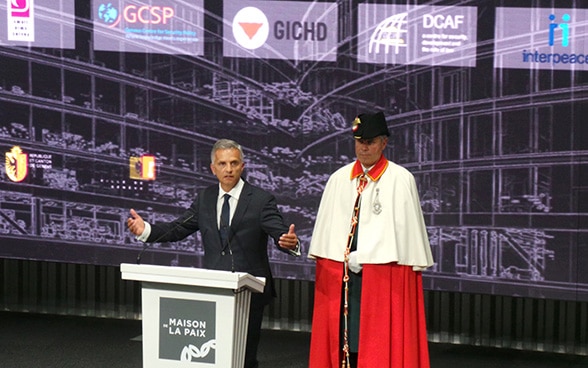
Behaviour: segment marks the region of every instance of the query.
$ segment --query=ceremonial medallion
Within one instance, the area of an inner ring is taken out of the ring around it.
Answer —
[[[379,200],[379,188],[376,188],[376,196],[374,201],[372,205],[373,211],[374,214],[379,215],[382,211],[382,205]]]

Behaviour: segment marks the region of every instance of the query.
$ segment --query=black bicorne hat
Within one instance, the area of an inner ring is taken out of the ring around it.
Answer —
[[[361,114],[357,116],[353,122],[352,127],[353,135],[355,139],[370,139],[379,136],[383,135],[390,136],[387,125],[385,117],[383,112],[378,112],[373,114]]]

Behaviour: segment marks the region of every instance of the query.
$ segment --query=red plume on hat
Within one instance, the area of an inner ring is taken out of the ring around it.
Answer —
[[[373,114],[361,114],[356,117],[352,124],[353,135],[355,139],[369,139],[374,138],[383,135],[390,136],[385,117],[383,112],[378,112]]]

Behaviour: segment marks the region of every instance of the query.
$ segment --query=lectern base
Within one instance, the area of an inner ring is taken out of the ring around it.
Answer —
[[[248,274],[177,267],[123,264],[121,268],[123,279],[142,281],[143,368],[172,368],[176,367],[213,368],[243,368],[244,361],[251,293],[263,291],[265,280],[256,278]]]

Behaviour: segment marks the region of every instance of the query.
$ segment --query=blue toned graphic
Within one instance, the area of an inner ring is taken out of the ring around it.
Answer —
[[[110,24],[115,23],[118,17],[118,10],[111,4],[113,3],[109,3],[107,4],[103,4],[99,5],[98,10],[98,18],[104,22],[105,23]]]
[[[553,13],[549,17],[551,22],[549,26],[549,45],[554,47],[555,41],[555,37],[556,29],[559,28],[561,29],[562,37],[562,47],[569,47],[569,24],[566,22],[569,22],[571,18],[567,13],[562,16],[562,20],[567,23],[555,23],[556,17]]]

